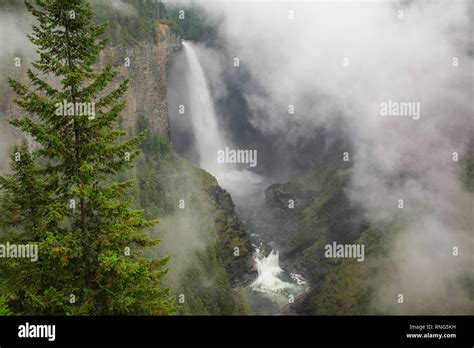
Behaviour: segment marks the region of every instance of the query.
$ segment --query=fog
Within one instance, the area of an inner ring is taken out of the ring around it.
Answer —
[[[112,10],[118,12],[122,15],[129,16],[135,16],[136,12],[133,6],[121,0],[92,0],[91,2],[96,4],[109,6]]]
[[[26,37],[26,33],[30,30],[31,18],[25,14],[11,13],[0,13],[0,42],[3,42],[0,46],[0,64],[1,68],[0,81],[0,173],[7,171],[9,167],[9,157],[10,151],[16,141],[16,137],[12,128],[6,121],[3,115],[17,110],[12,106],[13,94],[8,85],[6,79],[7,75],[16,78],[20,78],[25,71],[24,67],[28,64],[28,59],[34,55],[34,51],[33,47]],[[15,66],[18,62],[21,66]]]

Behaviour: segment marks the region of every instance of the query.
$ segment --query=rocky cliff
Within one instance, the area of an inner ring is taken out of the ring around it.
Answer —
[[[167,69],[173,54],[181,48],[181,40],[166,24],[156,23],[157,35],[156,41],[143,41],[130,45],[119,43],[109,45],[101,54],[98,65],[102,67],[106,64],[111,64],[118,72],[119,79],[126,77],[130,78],[129,90],[127,94],[127,107],[121,115],[121,127],[135,134],[135,125],[139,115],[143,115],[148,119],[149,129],[152,133],[162,135],[169,139],[169,127],[166,84],[167,78]],[[27,84],[26,73],[27,69],[31,68],[31,61],[35,58],[22,54],[11,56],[9,60],[1,61],[3,75],[12,77]],[[11,116],[21,115],[21,111],[14,102],[14,95],[4,79],[0,83],[0,114]],[[20,65],[16,65],[16,58],[20,59]]]
[[[127,94],[127,109],[122,113],[121,126],[133,134],[138,116],[142,115],[148,120],[149,132],[170,138],[170,132],[168,115],[166,82],[167,78],[167,69],[173,54],[181,48],[181,39],[171,31],[167,25],[157,24],[158,33],[156,42],[143,41],[133,46],[118,45],[110,46],[102,52],[100,59],[100,65],[111,64],[118,70],[120,76],[127,76],[130,80],[129,90]]]
[[[106,64],[110,64],[119,72],[118,79],[127,77],[130,79],[129,90],[127,94],[127,107],[121,115],[121,127],[127,130],[132,134],[136,133],[135,126],[139,115],[143,115],[147,119],[150,132],[170,139],[170,129],[168,115],[166,82],[167,78],[167,69],[174,53],[181,49],[181,39],[171,31],[168,26],[157,22],[156,26],[157,32],[156,41],[148,41],[144,40],[133,44],[127,44],[116,42],[108,46],[101,54],[98,65],[102,67]],[[1,59],[2,75],[0,82],[0,133],[1,140],[0,145],[0,170],[7,170],[5,163],[11,147],[17,139],[21,139],[23,135],[8,125],[5,119],[20,116],[23,112],[14,102],[14,93],[8,85],[5,78],[9,76],[23,83],[29,84],[25,74],[30,67],[34,58],[33,49],[28,49],[23,52]],[[130,63],[128,67],[127,57]]]

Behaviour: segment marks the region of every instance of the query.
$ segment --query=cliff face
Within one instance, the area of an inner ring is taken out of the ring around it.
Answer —
[[[141,42],[137,45],[125,47],[121,46],[109,46],[101,53],[99,64],[102,66],[109,63],[117,69],[121,77],[127,76],[130,80],[129,89],[127,95],[127,107],[122,114],[121,121],[121,127],[129,131],[133,134],[138,116],[142,115],[147,119],[150,132],[170,139],[169,126],[166,83],[167,79],[167,68],[174,53],[181,48],[181,39],[171,31],[167,25],[158,24],[158,37],[157,42]]]
[[[180,38],[170,30],[169,26],[162,24],[157,24],[158,35],[156,42],[143,41],[132,46],[110,45],[100,54],[98,65],[102,67],[106,64],[111,64],[118,72],[118,78],[128,77],[130,79],[129,90],[127,94],[127,107],[121,115],[121,127],[134,134],[136,122],[139,115],[143,115],[147,119],[151,133],[160,135],[169,139],[169,123],[167,107],[167,91],[166,87],[167,75],[167,68],[172,57],[182,46]],[[0,113],[10,117],[20,116],[22,112],[14,102],[14,94],[3,79],[0,83]],[[21,57],[21,66],[14,66],[14,57],[7,62],[2,62],[6,75],[27,84],[26,72],[31,66],[32,57]],[[126,57],[130,60],[130,64],[126,67]]]

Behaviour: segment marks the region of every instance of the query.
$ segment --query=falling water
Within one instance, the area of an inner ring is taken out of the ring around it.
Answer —
[[[272,250],[270,254],[266,257],[261,254],[259,249],[256,249],[256,256],[255,260],[258,273],[258,277],[251,286],[254,290],[263,292],[270,291],[279,291],[284,289],[293,287],[293,285],[289,283],[285,282],[278,277],[283,271],[279,264],[279,255],[278,251]]]
[[[189,66],[188,81],[188,86],[192,88],[188,102],[191,116],[191,120],[196,140],[196,144],[200,159],[199,163],[201,167],[214,174],[217,170],[216,154],[219,149],[223,149],[226,145],[221,134],[221,130],[219,129],[213,104],[206,78],[201,65],[192,44],[187,42],[183,41],[183,45]]]
[[[206,170],[216,177],[220,185],[230,192],[235,202],[247,200],[257,192],[262,192],[262,186],[264,185],[260,176],[247,170],[232,168],[228,165],[217,162],[217,151],[225,149],[227,147],[234,148],[233,144],[226,138],[223,131],[219,126],[207,80],[193,44],[183,40],[184,51],[189,65],[189,70],[187,76],[187,83],[190,89],[188,104],[186,113],[189,113],[192,126],[196,141],[196,146],[199,157],[199,163],[200,167]]]

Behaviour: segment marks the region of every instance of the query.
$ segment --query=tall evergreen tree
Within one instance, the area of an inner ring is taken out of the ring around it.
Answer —
[[[39,257],[38,262],[22,259],[5,259],[0,262],[0,286],[12,311],[18,314],[62,314],[111,315],[116,314],[165,315],[175,313],[174,300],[169,294],[169,290],[161,287],[161,280],[166,271],[167,258],[150,260],[142,256],[142,248],[158,244],[142,231],[158,222],[144,220],[142,211],[133,210],[131,199],[127,199],[127,189],[131,186],[131,181],[117,182],[114,177],[132,166],[138,154],[138,146],[144,136],[124,140],[125,132],[116,128],[119,115],[126,105],[121,99],[127,90],[128,80],[124,79],[116,88],[108,87],[117,74],[110,65],[98,72],[92,67],[108,41],[101,39],[107,25],[91,25],[92,9],[85,0],[36,0],[36,5],[24,2],[37,21],[29,38],[37,48],[38,59],[32,63],[33,69],[27,71],[30,87],[10,78],[9,83],[17,95],[17,104],[27,113],[23,117],[10,120],[11,124],[23,131],[36,144],[31,151],[24,143],[14,149],[11,159],[12,174],[0,178],[0,187],[3,191],[2,209],[5,213],[1,222],[9,241],[21,242],[27,241],[38,245]]]

